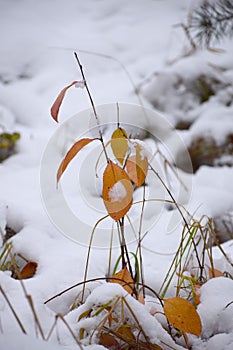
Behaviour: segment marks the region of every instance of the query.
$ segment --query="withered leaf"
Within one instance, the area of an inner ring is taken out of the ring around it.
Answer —
[[[92,139],[87,138],[83,138],[83,139],[78,140],[69,150],[66,154],[65,158],[62,161],[58,169],[57,174],[57,183],[58,183],[62,175],[71,161],[81,149],[91,142],[95,140],[96,140],[96,138]]]
[[[30,261],[23,267],[23,268],[20,273],[18,277],[20,279],[26,279],[30,278],[34,276],[38,265],[36,262]]]
[[[52,106],[50,111],[51,113],[52,118],[57,122],[58,122],[58,116],[59,110],[65,96],[67,90],[71,87],[77,83],[77,81],[73,81],[73,82],[61,90],[61,91],[54,102]]]

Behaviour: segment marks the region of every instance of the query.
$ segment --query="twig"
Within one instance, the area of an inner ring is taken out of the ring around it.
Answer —
[[[97,278],[93,278],[85,281],[79,282],[63,290],[45,301],[44,304],[46,304],[51,301],[58,297],[79,286],[85,284],[98,281],[108,281],[109,278],[107,277],[101,277]],[[163,307],[163,305],[162,300],[158,293],[155,291],[150,287],[144,284],[144,287],[150,291],[157,297]],[[124,282],[126,286],[127,285],[132,288],[132,283],[128,283],[123,280],[119,278],[112,277],[109,279],[121,282]],[[139,283],[139,285],[142,285],[142,283]]]
[[[104,151],[107,162],[109,162],[108,156],[106,150],[103,139],[103,135],[101,130],[98,116],[96,110],[94,102],[89,89],[86,78],[85,77],[82,65],[81,65],[80,61],[76,52],[74,52],[74,55],[78,64],[83,80],[85,84],[85,87],[89,97],[90,101],[94,114],[98,128],[100,140]]]

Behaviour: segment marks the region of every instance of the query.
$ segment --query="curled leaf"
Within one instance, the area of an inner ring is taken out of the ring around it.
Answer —
[[[188,301],[179,297],[164,299],[164,311],[165,315],[170,323],[176,328],[183,332],[191,333],[197,336],[200,336],[202,328],[201,321],[199,315],[196,310],[194,306]]]
[[[73,82],[61,90],[61,91],[54,102],[52,106],[50,111],[51,113],[52,118],[57,122],[58,122],[58,116],[59,110],[65,96],[67,90],[71,87],[77,83],[77,81],[73,81]]]
[[[122,164],[123,164],[126,153],[128,149],[128,145],[127,134],[125,130],[121,128],[117,128],[113,133],[111,139],[111,146],[113,153],[118,161]]]
[[[36,262],[29,261],[23,268],[20,273],[18,277],[20,279],[26,279],[30,278],[34,276],[38,265],[37,264]]]
[[[121,270],[112,276],[112,279],[109,280],[110,283],[116,283],[122,285],[123,288],[130,294],[132,294],[134,287],[134,282],[127,268],[125,266],[125,268]],[[118,279],[120,280],[117,280]]]
[[[110,161],[105,169],[103,176],[103,188],[102,195],[104,202],[106,208],[109,215],[116,221],[120,220],[128,211],[132,205],[133,195],[133,187],[131,183],[130,179],[128,175],[122,168]]]
[[[136,144],[136,155],[129,157],[126,163],[126,169],[128,174],[130,178],[135,184],[138,188],[139,187],[145,182],[145,179],[147,175],[148,169],[148,159],[143,153],[142,147],[138,144],[137,146]]]
[[[82,148],[88,144],[96,139],[83,138],[76,142],[69,150],[66,154],[65,158],[62,161],[58,169],[57,174],[57,183],[58,183],[62,175],[66,169],[70,162]]]

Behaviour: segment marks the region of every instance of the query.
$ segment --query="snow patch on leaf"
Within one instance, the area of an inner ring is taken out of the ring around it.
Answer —
[[[115,202],[120,201],[127,195],[127,191],[126,191],[125,187],[121,181],[116,182],[113,186],[109,191],[109,198],[111,202]]]
[[[130,146],[130,154],[132,155],[136,155],[136,150],[138,145],[140,148],[140,157],[142,161],[145,157],[149,159],[152,153],[151,148],[144,142],[140,140],[136,139],[131,139]]]

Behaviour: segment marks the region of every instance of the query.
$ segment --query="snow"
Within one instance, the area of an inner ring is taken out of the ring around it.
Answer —
[[[99,180],[95,176],[95,163],[102,148],[95,142],[72,161],[56,191],[56,169],[69,147],[81,137],[99,137],[96,123],[73,52],[77,51],[84,69],[88,85],[97,108],[97,113],[103,125],[104,141],[108,139],[116,126],[117,116],[116,102],[119,102],[121,125],[141,148],[141,157],[148,156],[154,168],[164,176],[184,214],[188,216],[182,205],[198,220],[205,214],[221,220],[233,211],[233,168],[224,165],[224,160],[230,163],[232,156],[224,156],[221,167],[201,166],[193,176],[190,171],[190,162],[186,148],[197,137],[213,137],[217,145],[221,145],[229,134],[233,134],[232,80],[233,76],[232,42],[226,41],[222,44],[224,52],[218,54],[205,50],[184,56],[184,49],[188,44],[183,32],[174,26],[185,19],[194,1],[173,0],[97,1],[90,0],[49,1],[13,0],[0,2],[0,29],[3,34],[0,45],[0,127],[3,131],[20,133],[21,137],[17,144],[17,152],[0,164],[0,229],[4,235],[6,226],[16,231],[16,235],[10,239],[13,243],[13,252],[39,264],[34,277],[22,282],[31,297],[45,336],[49,334],[57,313],[62,314],[75,333],[84,325],[91,330],[96,328],[102,317],[77,320],[82,312],[93,306],[97,307],[119,296],[125,296],[151,340],[165,348],[181,349],[185,346],[182,340],[178,346],[163,327],[164,316],[151,316],[150,310],[161,310],[154,295],[147,296],[145,305],[140,304],[119,285],[99,281],[87,283],[84,304],[71,311],[71,304],[79,302],[83,279],[89,242],[94,224],[107,214],[101,198],[101,186],[105,160],[102,154],[98,170]],[[163,201],[171,199],[158,179],[149,171],[145,189],[146,196],[152,201],[145,204],[144,221],[142,230],[145,236],[142,242],[145,283],[158,292],[179,244],[183,224],[179,213],[172,203]],[[28,334],[23,334],[4,296],[0,292],[0,348],[15,350],[31,349],[72,350],[78,346],[60,319],[48,343],[42,340],[32,312],[20,281],[12,278],[10,271],[0,271],[0,284]],[[193,349],[233,349],[232,304],[226,307],[233,299],[233,281],[229,278],[219,277],[207,281],[200,289],[201,302],[197,309],[204,325],[201,338],[188,336]],[[114,233],[111,266],[111,272],[119,255],[118,231],[109,218],[100,222],[94,233],[87,277],[89,279],[107,276],[109,262],[110,230]],[[201,105],[192,83],[201,75],[207,75],[219,81],[214,95]],[[59,114],[60,128],[49,115],[50,108],[59,92],[73,80],[80,89],[71,88],[67,93]],[[188,189],[179,182],[169,168],[166,175],[163,159],[154,159],[158,140],[162,150],[171,163],[184,165],[178,174]],[[233,276],[233,268],[217,247],[213,247],[214,267]],[[142,187],[134,191],[134,201],[140,201],[130,209],[129,216],[138,231],[140,222]],[[118,181],[109,192],[111,200],[115,201],[125,197],[125,187]],[[136,251],[135,233],[126,222],[126,238],[131,252]],[[221,245],[229,259],[233,259],[232,240]],[[175,131],[174,126],[185,120],[192,125],[185,131]],[[84,349],[96,350],[105,348],[83,339]],[[71,286],[75,286],[46,304],[46,300]],[[168,290],[166,297],[174,296],[175,281]],[[20,268],[26,263],[16,255]],[[141,102],[134,92],[135,86],[140,93]],[[144,107],[133,107],[142,102]],[[135,85],[130,82],[129,73]]]
[[[118,181],[111,187],[108,193],[108,195],[111,203],[112,202],[116,202],[121,201],[125,196],[126,198],[127,192],[124,185],[123,185],[122,181]]]
[[[24,349],[28,349],[32,348],[36,350],[49,350],[47,349],[54,350],[64,350],[64,347],[61,346],[57,344],[54,344],[39,340],[27,335],[18,334],[6,332],[5,334],[1,335],[0,341],[0,345],[7,349],[11,350]]]
[[[147,143],[143,141],[136,139],[132,139],[129,141],[131,141],[129,145],[130,147],[130,155],[135,156],[136,154],[136,150],[137,146],[139,146],[140,152],[140,157],[142,161],[146,156],[150,161],[150,159],[152,155],[152,151],[150,147],[148,141]],[[149,141],[151,141],[150,138]],[[153,146],[155,146],[154,143]]]

